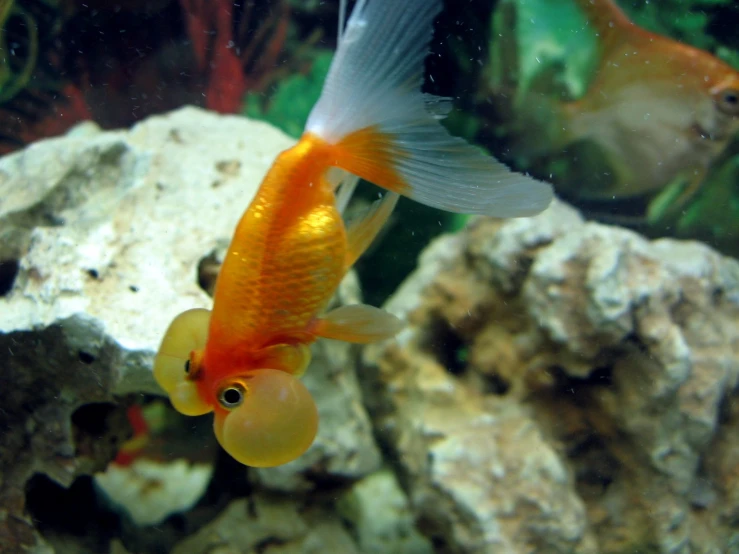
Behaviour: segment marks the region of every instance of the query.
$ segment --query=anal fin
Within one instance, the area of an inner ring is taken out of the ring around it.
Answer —
[[[347,231],[347,237],[348,245],[345,265],[347,269],[351,267],[362,254],[370,245],[376,237],[390,216],[398,200],[399,195],[389,191],[382,199],[374,203],[372,206],[363,216],[351,223]]]

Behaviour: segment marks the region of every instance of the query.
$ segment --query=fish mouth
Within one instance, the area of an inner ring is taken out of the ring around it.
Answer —
[[[725,133],[714,131],[709,131],[698,122],[694,121],[690,128],[693,135],[705,139],[714,141],[716,140],[720,140],[725,137]]]

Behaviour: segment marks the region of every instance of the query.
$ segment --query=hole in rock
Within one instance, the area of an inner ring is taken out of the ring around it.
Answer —
[[[258,543],[254,546],[254,551],[258,554],[262,554],[270,551],[274,548],[276,550],[280,550],[280,546],[287,544],[287,541],[281,539],[277,537],[269,537],[264,539]]]
[[[108,552],[110,538],[118,533],[118,517],[102,505],[95,492],[91,477],[83,476],[76,479],[69,488],[64,488],[44,475],[36,474],[26,483],[26,507],[37,528],[51,543],[68,544],[73,542],[80,551],[91,552]],[[71,542],[69,537],[76,538]]]
[[[548,368],[555,380],[557,389],[562,393],[571,393],[575,390],[584,389],[591,387],[610,387],[613,383],[613,367],[609,365],[594,367],[586,377],[579,377],[568,374],[566,368],[554,365]]]
[[[649,354],[649,348],[639,336],[635,333],[632,333],[625,336],[621,342],[625,348],[630,348],[647,355]]]
[[[493,374],[493,375],[484,375],[484,388],[483,392],[487,394],[504,395],[509,391],[511,384],[500,375]]]
[[[19,271],[19,260],[4,260],[0,262],[0,297],[8,295],[12,289]]]
[[[586,382],[591,385],[605,386],[607,387],[613,384],[613,366],[602,366],[594,368]]]
[[[454,375],[461,375],[466,371],[469,352],[468,347],[462,338],[450,327],[446,321],[440,320],[433,324],[427,347],[435,356],[438,360],[440,364],[446,368],[448,372]]]
[[[608,445],[608,438],[599,436],[594,431],[588,434],[569,438],[565,443],[567,450],[567,455],[570,460],[575,473],[577,485],[582,495],[587,498],[599,498],[618,477],[620,464],[610,451]]]
[[[201,259],[198,265],[197,278],[199,287],[212,297],[215,286],[215,284],[221,265],[221,263],[217,257],[215,251],[213,251]]]
[[[91,354],[87,352],[80,350],[78,353],[79,360],[83,363],[88,365],[93,363],[95,361],[95,357]]]
[[[440,524],[440,521],[433,515],[422,513],[416,523],[416,527],[421,534],[431,541],[434,552],[448,552],[452,551],[447,538],[450,532],[447,524]]]
[[[91,403],[79,407],[72,415],[71,419],[73,424],[76,429],[88,435],[99,437],[105,433],[110,427],[110,418],[117,409],[115,405],[111,403]]]
[[[716,287],[712,292],[711,296],[713,304],[717,305],[721,304],[725,297],[726,291],[721,287]]]

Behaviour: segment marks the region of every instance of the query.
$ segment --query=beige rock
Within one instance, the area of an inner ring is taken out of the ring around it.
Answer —
[[[131,518],[134,524],[142,526],[159,524],[172,514],[186,511],[193,507],[203,494],[212,476],[213,469],[210,464],[191,464],[183,459],[163,463],[143,458],[134,461],[130,466],[124,467],[112,464],[103,472],[97,473],[94,477],[96,486],[100,488],[112,504]]]
[[[366,351],[365,387],[375,424],[407,483],[412,503],[427,531],[452,551],[469,552],[727,552],[737,548],[732,521],[736,520],[735,498],[737,421],[730,401],[739,376],[739,264],[701,244],[665,239],[651,242],[631,231],[585,222],[573,209],[557,202],[541,216],[504,223],[479,218],[458,236],[439,238],[421,258],[420,268],[388,303],[388,309],[408,316],[412,324],[397,341]]]
[[[3,257],[20,257],[20,269],[11,292],[1,301],[0,332],[8,333],[49,327],[65,320],[82,322],[73,344],[95,359],[115,354],[117,370],[112,376],[112,392],[159,391],[151,377],[150,360],[167,325],[176,314],[188,308],[210,306],[209,298],[198,285],[198,263],[229,239],[236,222],[254,194],[275,153],[291,145],[292,140],[264,124],[237,117],[221,117],[189,107],[167,116],[152,118],[127,131],[101,133],[94,136],[65,137],[39,142],[12,156],[0,159],[0,199],[0,228],[5,236]]]
[[[92,124],[77,128],[67,136],[40,142],[0,160],[0,263],[0,328],[0,349],[7,353],[0,381],[0,427],[13,430],[0,436],[0,511],[0,539],[18,536],[21,545],[35,542],[32,524],[24,516],[24,485],[33,472],[44,473],[66,487],[79,475],[100,471],[113,456],[127,429],[123,413],[106,404],[123,395],[142,392],[161,394],[151,375],[151,361],[167,325],[176,314],[189,308],[210,307],[211,301],[199,282],[213,278],[205,269],[226,247],[236,224],[277,153],[294,143],[292,139],[266,124],[235,116],[221,116],[191,107],[164,116],[147,119],[128,131],[99,132]],[[308,470],[315,479],[332,474],[342,478],[358,478],[378,468],[381,459],[352,372],[357,351],[346,345],[318,345],[305,382],[317,398],[321,420],[317,443],[300,462],[279,470],[259,472],[260,486],[294,491],[314,486],[302,476]],[[342,287],[344,298],[355,298],[358,288],[353,276]],[[95,432],[84,429],[91,422]]]
[[[171,554],[218,554],[255,553],[284,554],[341,552],[347,554],[359,553],[355,543],[338,521],[333,520],[320,510],[301,511],[297,503],[288,498],[256,495],[247,499],[236,500],[230,504],[218,518],[191,536],[176,545]]]
[[[380,470],[355,483],[338,501],[336,507],[341,518],[352,528],[362,554],[429,554],[434,551],[431,543],[419,533],[415,526],[414,516],[409,507],[408,499],[400,487],[394,474],[388,470]]]
[[[378,410],[376,424],[394,448],[393,461],[399,465],[409,487],[412,508],[420,520],[421,529],[437,544],[443,544],[450,552],[529,552],[534,545],[540,552],[596,552],[593,540],[587,531],[585,506],[574,490],[572,477],[553,447],[548,444],[529,412],[514,401],[486,398],[453,376],[433,357],[409,345],[401,349],[389,347],[379,362],[380,378],[387,389],[384,410]]]

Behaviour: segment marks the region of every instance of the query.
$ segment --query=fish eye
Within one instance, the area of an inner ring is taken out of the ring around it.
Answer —
[[[727,88],[718,92],[716,100],[717,106],[719,110],[729,115],[739,115],[739,90],[732,88]]]
[[[222,389],[218,395],[218,400],[222,407],[230,410],[240,406],[243,402],[245,394],[245,390],[243,386],[237,383],[234,383]]]

